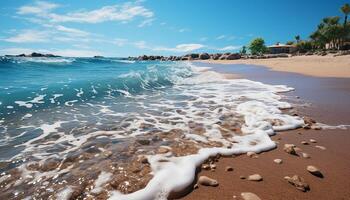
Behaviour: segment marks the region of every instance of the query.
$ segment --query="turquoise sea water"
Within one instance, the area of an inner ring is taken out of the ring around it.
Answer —
[[[125,97],[134,95],[147,94],[166,90],[179,80],[194,75],[191,67],[185,64],[161,62],[137,62],[112,58],[13,58],[1,57],[0,63],[0,160],[10,159],[26,147],[19,145],[44,133],[44,128],[40,129],[41,125],[50,124],[62,121],[68,121],[71,125],[64,131],[70,131],[74,128],[90,125],[91,129],[97,130],[119,120],[121,113],[136,111],[140,108],[129,106]]]
[[[304,124],[300,117],[289,115],[287,110],[293,107],[288,102],[282,101],[285,97],[280,93],[294,90],[284,85],[270,85],[245,79],[229,79],[222,74],[212,71],[210,67],[199,67],[189,62],[131,61],[114,58],[40,58],[0,57],[0,199],[83,199],[87,198],[140,200],[149,199],[165,199],[171,191],[178,191],[185,188],[193,182],[196,168],[211,156],[239,154],[249,151],[262,152],[273,148],[277,145],[268,137],[278,131],[298,128]]]

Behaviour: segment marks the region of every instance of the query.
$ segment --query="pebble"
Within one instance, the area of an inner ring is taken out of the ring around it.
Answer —
[[[199,188],[198,184],[194,184],[193,189],[198,189]]]
[[[225,171],[233,171],[233,167],[229,166],[228,165],[225,169]]]
[[[249,192],[245,192],[241,193],[241,195],[243,199],[244,200],[261,200],[261,198],[259,198],[256,194]]]
[[[282,159],[274,159],[274,162],[278,164],[281,164],[283,162]]]
[[[110,157],[112,155],[112,151],[107,150],[103,152],[102,155],[106,158]]]
[[[218,181],[214,179],[212,179],[206,176],[200,176],[198,180],[198,183],[205,186],[211,186],[215,187],[219,185]]]
[[[207,164],[203,164],[202,167],[202,169],[207,170],[211,169],[209,168],[211,167]]]
[[[310,188],[309,186],[302,177],[297,176],[299,175],[294,175],[293,177],[289,177],[287,176],[283,178],[288,181],[288,182],[294,186],[299,190],[305,192],[311,189]]]
[[[257,174],[252,174],[254,175],[250,175],[248,178],[249,181],[262,181],[263,179],[261,175]]]
[[[157,152],[160,154],[164,154],[169,152],[171,150],[169,149],[164,147],[160,147]]]
[[[246,177],[241,175],[240,178],[241,179],[246,179]]]
[[[314,147],[321,149],[322,150],[326,150],[326,147],[317,145]]]
[[[210,168],[211,170],[215,170],[216,169],[216,165],[214,164],[210,164]]]
[[[313,139],[308,140],[312,143],[316,143],[317,141],[314,139]]]
[[[251,158],[258,158],[258,155],[254,152],[247,152],[247,156]]]
[[[302,157],[305,158],[310,158],[311,156],[307,153],[302,152]]]
[[[301,144],[305,145],[309,145],[310,144],[306,141],[302,141]]]
[[[308,166],[307,167],[307,171],[308,171],[312,174],[318,177],[323,178],[323,174],[321,172],[317,167],[310,165]]]
[[[292,155],[297,155],[296,151],[295,150],[295,145],[293,144],[285,144],[284,147],[284,151]]]
[[[138,139],[137,142],[142,145],[149,145],[150,144],[150,140],[144,139]]]

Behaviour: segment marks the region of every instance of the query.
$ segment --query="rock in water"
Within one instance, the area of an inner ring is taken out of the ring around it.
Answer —
[[[263,179],[261,175],[257,174],[252,174],[254,175],[250,175],[248,178],[248,180],[253,181],[262,181]]]
[[[282,159],[274,159],[274,162],[278,164],[281,164],[283,162]]]
[[[245,192],[241,193],[241,195],[243,199],[244,200],[261,200],[256,194],[249,192]]]
[[[198,180],[198,183],[205,186],[211,186],[215,187],[219,185],[218,181],[217,181],[214,179],[212,179],[206,176],[200,176]]]
[[[295,176],[291,177],[286,176],[285,178],[290,184],[294,185],[297,189],[302,191],[305,192],[311,189],[310,188],[309,186],[302,177],[297,176],[299,175],[293,175]]]
[[[295,148],[295,145],[293,144],[285,144],[284,147],[284,151],[292,155],[297,155]]]
[[[308,171],[312,174],[318,177],[323,178],[323,174],[321,172],[317,167],[310,165],[308,166],[307,167],[307,171]]]

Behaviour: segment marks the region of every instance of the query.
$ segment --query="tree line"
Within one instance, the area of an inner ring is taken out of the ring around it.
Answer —
[[[348,21],[348,16],[350,13],[350,4],[344,4],[340,9],[344,16],[344,18],[342,21],[342,17],[338,16],[327,17],[323,18],[315,31],[311,33],[308,40],[302,40],[299,35],[295,36],[295,41],[289,41],[285,44],[291,45],[295,45],[298,51],[303,53],[308,51],[329,49],[334,50],[345,50],[350,49],[350,24]],[[263,38],[257,38],[252,40],[248,47],[250,53],[254,55],[263,54],[268,51],[267,47],[265,46],[265,42]],[[246,46],[243,46],[241,53],[244,54],[246,53]]]

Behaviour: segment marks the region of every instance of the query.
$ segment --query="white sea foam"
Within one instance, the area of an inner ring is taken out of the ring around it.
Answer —
[[[201,148],[197,154],[179,157],[175,157],[171,153],[159,155],[151,155],[147,157],[151,166],[153,177],[144,189],[130,194],[122,194],[117,191],[111,192],[110,199],[129,200],[166,199],[170,192],[180,191],[193,182],[196,168],[209,157],[218,154],[228,155],[244,153],[248,151],[260,152],[269,150],[277,146],[269,137],[276,132],[301,127],[304,123],[300,117],[284,114],[280,109],[292,108],[291,104],[282,101],[282,92],[287,92],[294,89],[283,85],[274,86],[244,79],[232,79],[228,80],[220,74],[207,69],[203,70],[188,64],[198,75],[188,78],[178,77],[174,82],[174,86],[163,91],[157,91],[148,96],[144,94],[140,95],[131,95],[128,91],[120,90],[126,103],[115,102],[105,105],[103,101],[98,104],[86,103],[83,110],[89,109],[93,111],[89,117],[94,117],[98,118],[106,115],[110,118],[128,118],[128,125],[112,131],[94,131],[82,134],[65,133],[60,129],[62,124],[69,123],[65,121],[58,121],[54,123],[46,123],[39,126],[43,133],[39,136],[23,144],[27,153],[33,151],[32,156],[45,159],[50,153],[45,150],[57,144],[66,148],[59,152],[50,154],[64,158],[70,152],[78,151],[86,142],[99,138],[118,139],[148,134],[147,130],[140,128],[142,124],[151,122],[155,129],[165,132],[175,129],[182,129],[185,139],[201,147],[201,143],[220,142],[224,146],[220,148]],[[243,120],[241,128],[242,134],[231,131],[229,136],[223,136],[220,131],[221,127],[217,123],[224,114],[231,114],[240,118],[239,124]],[[94,184],[93,193],[98,193],[103,190],[103,185],[110,180],[111,175],[106,172],[101,172]],[[205,130],[202,134],[192,132],[188,124],[192,122],[200,122]],[[74,117],[81,116],[86,120],[85,115],[81,114],[75,114],[77,100],[65,101],[65,106],[75,106],[61,109],[72,109]],[[68,186],[57,193],[64,198],[71,196],[71,188]],[[54,133],[58,139],[41,142],[36,142]],[[127,111],[123,112],[115,112],[114,104]],[[127,77],[139,77],[140,73],[128,73]],[[35,174],[36,182],[43,175]],[[104,121],[98,121],[95,125],[102,125]],[[46,177],[54,176],[51,171]],[[115,124],[122,124],[123,121],[116,121]],[[79,123],[84,123],[84,121],[76,118]],[[53,173],[62,173],[62,169]],[[25,175],[33,175],[27,171]],[[147,85],[147,79],[142,81]],[[151,66],[148,70],[154,70]]]
[[[191,106],[186,110],[188,121],[184,118],[185,123],[190,120],[201,121],[206,128],[206,133],[201,135],[185,132],[186,139],[200,142],[215,141],[221,142],[227,146],[233,146],[230,148],[201,148],[197,154],[180,157],[175,157],[167,155],[160,155],[148,156],[148,160],[151,165],[153,178],[144,189],[135,192],[130,194],[122,194],[116,191],[112,193],[110,199],[115,200],[136,200],[167,199],[169,192],[178,192],[184,189],[193,182],[197,165],[198,166],[211,156],[218,154],[226,155],[239,154],[250,151],[259,152],[266,151],[276,147],[276,145],[269,137],[277,131],[282,131],[301,127],[304,123],[300,117],[283,114],[280,109],[290,108],[292,107],[289,103],[280,101],[282,97],[277,93],[290,91],[294,89],[282,85],[274,86],[243,79],[226,80],[218,73],[204,70],[204,72],[194,78],[181,80],[178,87],[183,88],[181,85],[192,85],[191,89],[184,89],[183,94],[193,95],[198,99],[194,102],[215,102],[215,105],[223,105],[229,107],[236,107],[236,113],[242,115],[244,119],[244,123],[241,129],[244,135],[235,135],[230,139],[224,139],[214,121],[219,117],[215,112],[204,109],[206,116],[201,118],[194,115],[202,110]],[[171,108],[172,103],[167,100],[167,103],[153,106],[159,106]],[[168,130],[175,127],[170,127],[163,126],[162,129]],[[248,99],[240,103],[239,99],[243,97]],[[186,126],[177,125],[177,127],[186,130]],[[181,117],[181,115],[171,114],[175,117]],[[169,162],[162,162],[165,160]]]
[[[41,104],[46,102],[42,101],[45,99],[43,98],[47,95],[38,95],[38,96],[29,101],[16,101],[14,102],[20,106],[23,106],[27,108],[32,108],[33,106],[33,104]]]

